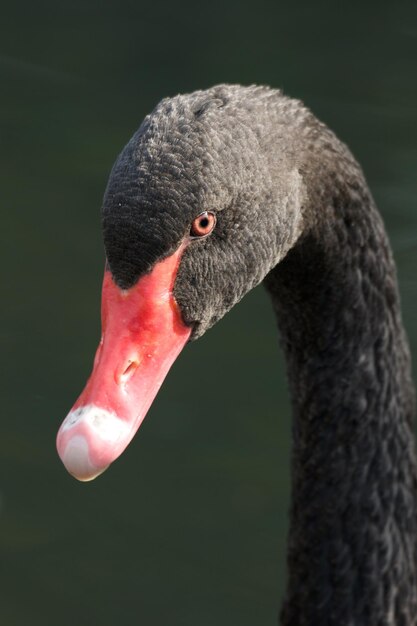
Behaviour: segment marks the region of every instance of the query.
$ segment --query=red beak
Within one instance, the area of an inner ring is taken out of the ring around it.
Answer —
[[[102,337],[96,353],[93,370],[85,388],[61,426],[57,436],[57,447],[59,455],[68,471],[76,478],[83,481],[91,480],[103,472],[124,450],[138,429],[172,364],[190,337],[191,328],[184,325],[172,292],[181,255],[184,248],[183,244],[174,254],[155,265],[151,273],[142,277],[132,288],[124,291],[115,284],[109,271],[105,271],[102,293]]]

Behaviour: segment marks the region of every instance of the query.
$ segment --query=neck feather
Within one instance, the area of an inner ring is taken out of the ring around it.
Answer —
[[[288,589],[281,620],[287,625],[408,625],[417,623],[416,542],[417,538],[416,475],[412,424],[413,400],[408,349],[400,317],[395,270],[383,226],[364,181],[344,185],[327,197],[321,192],[320,210],[311,209],[306,215],[306,230],[295,246],[265,280],[275,308],[286,358],[294,413],[292,472],[292,497],[288,563]],[[311,206],[318,207],[317,195]]]

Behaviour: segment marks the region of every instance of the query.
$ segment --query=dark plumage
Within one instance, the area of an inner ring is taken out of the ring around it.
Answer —
[[[289,580],[281,623],[293,626],[372,626],[417,624],[416,543],[417,539],[416,470],[412,425],[413,399],[408,348],[401,321],[395,269],[384,228],[360,168],[346,147],[299,102],[265,87],[223,86],[163,100],[146,119],[116,161],[105,194],[103,210],[104,239],[109,266],[117,284],[126,289],[179,246],[195,216],[208,209],[217,213],[217,226],[210,237],[192,242],[185,251],[173,290],[185,322],[193,328],[193,340],[203,334],[254,286],[263,280],[274,304],[286,359],[294,413],[292,475],[293,484],[288,558]]]

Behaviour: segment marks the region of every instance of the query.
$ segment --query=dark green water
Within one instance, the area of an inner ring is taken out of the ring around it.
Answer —
[[[266,295],[258,288],[201,340],[186,349],[174,367],[138,435],[121,459],[95,483],[81,484],[68,477],[55,454],[56,429],[84,385],[99,335],[99,299],[103,260],[98,208],[112,161],[143,118],[161,97],[222,82],[267,83],[302,99],[348,143],[363,166],[387,226],[397,260],[405,321],[416,363],[417,354],[417,3],[405,3],[255,2],[133,2],[25,1],[2,7],[0,29],[0,174],[2,302],[0,331],[2,355],[2,411],[0,441],[0,623],[5,626],[67,626],[75,624],[173,626],[266,626],[275,624],[284,587],[289,475],[290,415],[283,364],[273,318]]]

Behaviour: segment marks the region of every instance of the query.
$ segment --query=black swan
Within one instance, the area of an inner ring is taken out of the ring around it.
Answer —
[[[103,203],[103,224],[106,261],[102,302],[103,333],[89,383],[60,428],[57,441],[59,453],[69,472],[81,480],[90,480],[102,472],[128,445],[176,356],[188,341],[199,337],[261,280],[271,295],[286,358],[294,415],[292,470],[292,496],[288,559],[288,584],[281,623],[293,626],[408,626],[417,624],[416,544],[417,540],[416,467],[412,426],[413,400],[409,352],[401,320],[394,264],[384,228],[361,170],[345,145],[300,102],[268,87],[221,86],[163,100],[144,121],[117,159],[110,176]]]

